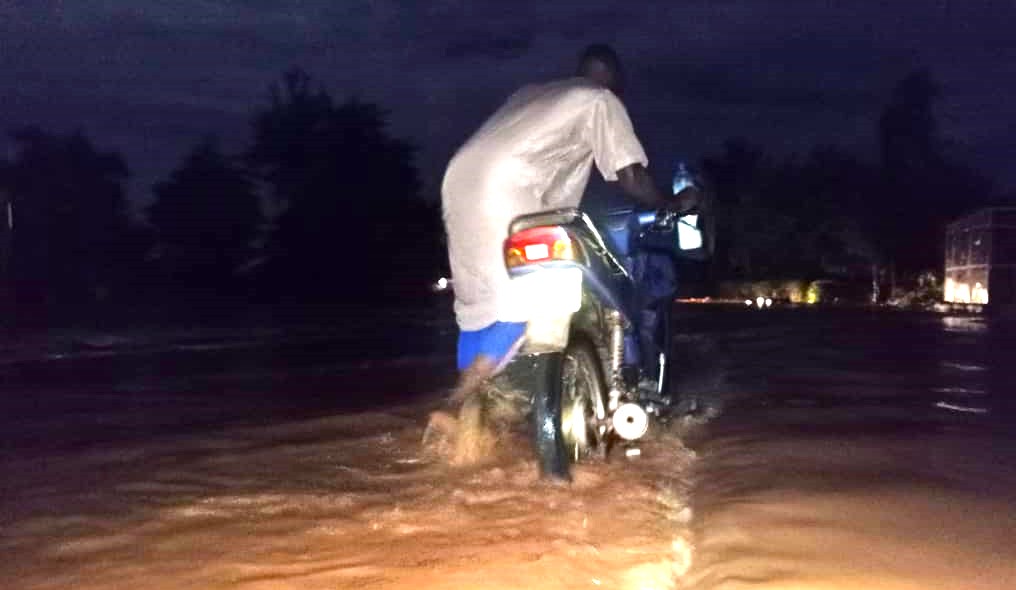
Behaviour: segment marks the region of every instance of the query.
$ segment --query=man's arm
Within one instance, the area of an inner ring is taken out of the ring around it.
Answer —
[[[694,187],[690,187],[683,190],[676,196],[670,196],[658,189],[653,182],[646,168],[640,164],[633,164],[617,171],[618,183],[625,194],[646,207],[660,209],[669,209],[680,213],[691,209],[698,204],[700,197],[698,189]]]
[[[663,208],[668,204],[668,199],[654,184],[645,167],[637,163],[621,169],[617,171],[618,184],[626,195],[644,206],[652,208]]]

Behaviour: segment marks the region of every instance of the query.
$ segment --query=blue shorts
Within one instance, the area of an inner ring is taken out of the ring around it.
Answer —
[[[460,371],[468,367],[479,356],[483,355],[493,360],[497,365],[497,371],[501,370],[517,353],[524,339],[526,328],[526,322],[502,322],[498,321],[482,329],[474,331],[461,331],[458,340],[457,366]]]

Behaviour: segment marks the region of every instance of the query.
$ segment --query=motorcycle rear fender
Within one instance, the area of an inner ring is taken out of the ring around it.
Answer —
[[[547,316],[532,318],[528,323],[526,331],[526,339],[522,352],[526,354],[539,354],[564,351],[568,344],[573,314],[556,316]]]
[[[608,284],[618,278],[628,279],[627,270],[606,245],[600,233],[589,217],[576,208],[567,208],[521,216],[512,221],[508,233],[513,234],[535,227],[550,226],[562,226],[579,246],[575,250],[578,258],[573,261],[551,261],[509,269],[509,275],[517,276],[547,268],[578,267],[583,273],[583,300],[581,310],[565,316],[532,318],[527,333],[527,343],[522,351],[529,353],[561,352],[567,347],[570,334],[578,332],[599,347],[604,335],[603,320],[605,309],[616,309],[624,315],[624,308]]]
[[[580,308],[575,313],[552,315],[537,315],[531,318],[527,330],[527,344],[522,350],[535,353],[550,352],[561,352],[567,345],[569,332],[580,331],[591,341],[598,344],[604,331],[605,313],[610,310],[618,310],[627,326],[629,319],[617,297],[597,274],[586,265],[570,261],[553,261],[509,269],[509,275],[514,276],[558,268],[568,267],[581,269],[582,275],[582,300]]]

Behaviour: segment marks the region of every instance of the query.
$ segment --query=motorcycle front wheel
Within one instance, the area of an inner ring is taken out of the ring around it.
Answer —
[[[657,366],[657,373],[658,393],[661,398],[667,400],[672,404],[677,401],[671,386],[673,368],[671,364],[673,357],[673,328],[672,324],[673,310],[673,303],[670,299],[660,302],[657,312],[659,316],[657,322],[655,338],[658,353]]]

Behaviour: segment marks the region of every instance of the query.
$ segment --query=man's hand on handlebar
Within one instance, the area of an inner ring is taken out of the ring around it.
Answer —
[[[689,186],[676,195],[668,202],[667,209],[681,215],[685,214],[696,209],[702,201],[702,191],[697,187],[693,186]]]
[[[689,186],[676,195],[670,195],[657,189],[647,171],[641,164],[634,164],[618,171],[618,182],[622,190],[632,199],[649,208],[664,209],[680,214],[684,214],[698,206],[702,198],[701,192],[696,186]]]

